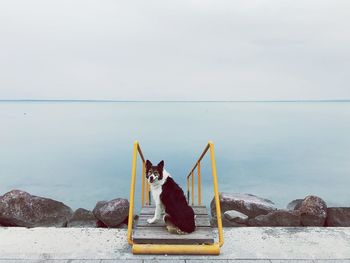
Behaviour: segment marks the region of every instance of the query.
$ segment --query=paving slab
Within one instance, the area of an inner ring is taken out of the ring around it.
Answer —
[[[318,228],[309,227],[305,228],[257,227],[224,228],[225,243],[219,256],[173,255],[133,255],[126,239],[127,229],[72,228],[29,228],[2,227],[0,231],[0,263],[8,262],[12,263],[19,262],[26,262],[33,263],[40,262],[71,263],[88,262],[93,263],[97,262],[106,263],[126,261],[130,263],[165,261],[169,263],[173,260],[181,260],[187,262],[205,262],[211,260],[215,262],[225,262],[246,263],[250,262],[271,263],[293,263],[297,262],[308,263],[350,262],[350,228]]]
[[[205,260],[205,263],[228,263],[228,260],[222,259],[209,259]],[[186,263],[202,263],[203,261],[203,259],[189,259],[191,260],[186,260]],[[268,261],[267,263],[269,263]]]
[[[317,260],[318,259],[314,260],[314,263],[350,263],[350,259],[327,259]]]
[[[305,260],[296,259],[292,260],[270,260],[270,263],[314,263],[314,260]]]
[[[143,260],[143,263],[185,263],[186,261],[187,260],[173,259],[157,259],[159,260],[155,259],[156,260],[152,259],[154,260]]]

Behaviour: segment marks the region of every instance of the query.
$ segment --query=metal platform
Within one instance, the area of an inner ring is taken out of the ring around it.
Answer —
[[[136,228],[134,229],[133,238],[134,243],[139,244],[214,244],[214,239],[212,229],[210,225],[210,221],[207,209],[205,206],[192,206],[196,216],[196,229],[193,233],[184,235],[170,234],[165,227],[165,223],[161,220],[153,224],[148,224],[146,219],[152,218],[154,214],[155,208],[154,206],[144,206],[141,211]]]
[[[146,220],[154,215],[155,207],[151,207],[150,188],[145,176],[146,168],[146,160],[139,144],[136,140],[133,147],[133,155],[131,179],[130,190],[130,204],[129,209],[127,238],[128,242],[132,247],[132,254],[156,254],[160,255],[164,254],[168,255],[172,254],[187,255],[191,254],[202,255],[220,255],[220,249],[224,243],[219,195],[213,142],[209,141],[201,155],[186,178],[187,186],[187,202],[192,204],[196,217],[196,229],[193,233],[184,235],[172,234],[168,232],[164,223],[160,221],[154,224],[148,224]],[[211,167],[217,219],[217,228],[218,238],[214,243],[214,234],[210,224],[208,212],[205,206],[202,206],[201,191],[201,161],[207,153],[210,153]],[[142,209],[136,227],[133,226],[134,218],[134,204],[137,162],[139,156],[142,161],[141,192],[141,205]],[[198,202],[194,201],[195,193],[195,170],[197,174],[198,193],[197,194]],[[199,205],[194,206],[195,202]]]

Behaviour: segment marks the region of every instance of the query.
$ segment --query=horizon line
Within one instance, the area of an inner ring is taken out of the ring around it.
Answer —
[[[204,102],[208,103],[213,102],[219,102],[228,103],[233,102],[237,103],[240,102],[244,103],[255,102],[253,103],[260,102],[270,102],[268,103],[277,102],[350,102],[350,99],[316,99],[284,100],[115,100],[93,99],[0,99],[0,102],[88,102],[103,102],[107,103],[136,102],[170,102],[168,103],[175,102],[173,103],[180,102],[190,102],[188,103]]]

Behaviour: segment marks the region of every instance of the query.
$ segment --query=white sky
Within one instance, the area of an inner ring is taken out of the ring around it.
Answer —
[[[90,1],[84,0],[20,1],[0,1],[0,99],[94,99],[127,100],[254,100],[295,99],[350,99],[350,1],[296,0],[244,0],[226,1],[186,0],[128,1],[102,0]]]

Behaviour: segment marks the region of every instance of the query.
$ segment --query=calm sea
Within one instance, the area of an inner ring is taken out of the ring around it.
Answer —
[[[350,102],[246,102],[205,102],[201,103],[159,102],[43,102],[0,102],[0,195],[12,189],[21,189],[36,195],[48,197],[61,201],[74,208],[83,207],[91,210],[97,201],[129,196],[133,140],[139,140],[146,157],[155,163],[164,159],[166,168],[181,185],[185,187],[185,177],[208,141],[213,140],[215,148],[220,191],[252,193],[273,200],[279,208],[285,207],[290,200],[312,194],[320,196],[333,206],[350,206]],[[203,199],[208,204],[213,195],[209,158],[203,162]],[[139,205],[140,189],[138,184],[136,197]]]

